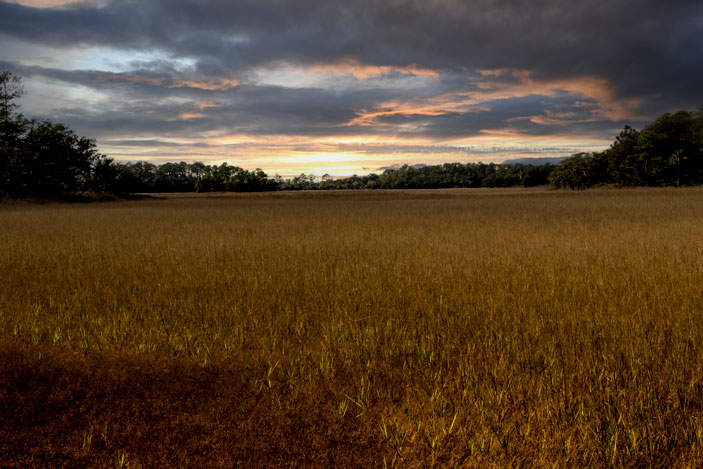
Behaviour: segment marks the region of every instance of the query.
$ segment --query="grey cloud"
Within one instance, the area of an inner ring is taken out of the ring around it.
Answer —
[[[0,36],[56,47],[103,46],[130,51],[158,50],[163,58],[130,62],[123,71],[67,70],[0,61],[0,67],[27,76],[38,76],[87,87],[108,96],[98,109],[82,105],[57,109],[48,117],[73,125],[80,133],[124,141],[154,135],[196,137],[213,130],[260,135],[422,135],[438,139],[480,135],[487,130],[512,130],[526,135],[545,136],[556,133],[600,137],[614,135],[625,123],[638,127],[662,112],[703,104],[703,4],[698,0],[642,0],[604,1],[539,0],[528,2],[497,0],[392,1],[364,0],[331,1],[327,0],[111,0],[103,7],[75,3],[60,9],[38,9],[0,1]],[[475,110],[438,114],[394,114],[378,117],[379,126],[347,125],[364,111],[379,110],[382,102],[423,98],[455,92],[475,91],[478,82],[519,82],[517,75],[480,76],[478,69],[530,70],[532,79],[545,81],[590,76],[606,78],[614,87],[614,100],[638,99],[643,121],[613,120],[598,114],[601,103],[565,92],[559,96],[530,96],[488,101]],[[437,70],[440,78],[422,88],[393,87],[399,72],[390,71],[383,79],[367,80],[362,87],[355,78],[345,78],[337,89],[305,88],[264,85],[248,79],[258,67],[286,63],[306,65],[332,63],[345,58],[377,66],[416,66]],[[240,79],[240,84],[210,90],[184,85],[183,79],[223,78]],[[442,145],[436,147],[397,147],[399,152],[479,153]],[[355,147],[361,152],[395,152],[390,148]],[[199,114],[188,120],[175,118],[182,113]],[[154,146],[164,144],[160,139],[151,139]],[[199,108],[204,101],[217,106]]]
[[[548,147],[506,146],[489,146],[485,147],[472,145],[461,146],[449,145],[376,145],[372,144],[356,145],[342,144],[337,146],[338,151],[348,151],[365,154],[426,154],[430,155],[439,154],[452,154],[468,156],[483,155],[490,155],[503,152],[527,154],[543,154],[548,153],[567,154],[575,152],[574,148],[564,147]]]
[[[401,126],[410,129],[401,132],[437,137],[454,138],[480,135],[487,130],[503,130],[514,131],[524,135],[545,136],[556,134],[590,135],[594,137],[614,134],[626,124],[633,125],[644,124],[644,121],[622,121],[614,122],[608,119],[598,118],[591,112],[584,108],[584,100],[577,103],[569,96],[549,98],[537,95],[489,101],[480,104],[484,109],[471,112],[449,112],[438,115],[414,114],[395,114],[381,117],[377,120],[384,125]],[[542,118],[546,123],[535,123],[534,118]],[[562,114],[567,115],[560,124],[558,116]]]
[[[52,115],[36,117],[60,120],[74,126],[79,130],[101,137],[128,133],[134,135],[152,135],[157,133],[197,135],[207,130],[223,129],[233,133],[310,135],[351,134],[356,128],[342,126],[356,116],[356,105],[369,106],[379,97],[375,92],[359,93],[355,91],[341,93],[309,88],[293,89],[276,86],[241,85],[231,89],[210,91],[194,88],[169,89],[140,81],[147,78],[162,78],[157,75],[141,74],[121,74],[87,71],[69,71],[36,67],[26,67],[0,62],[0,66],[28,76],[38,75],[88,87],[104,92],[110,98],[94,109],[82,107],[55,109]],[[175,119],[182,113],[201,115],[190,119]],[[200,107],[203,101],[210,102],[212,106]]]
[[[186,132],[193,135],[206,130],[225,129],[231,132],[258,134],[322,135],[381,132],[385,129],[360,128],[346,125],[361,109],[372,108],[379,100],[393,98],[410,98],[415,92],[404,90],[355,90],[333,91],[315,88],[288,88],[280,86],[246,84],[220,90],[208,90],[190,87],[166,88],[176,82],[172,75],[160,71],[140,70],[123,73],[78,70],[74,71],[16,64],[0,61],[0,67],[28,77],[35,75],[95,89],[110,97],[108,102],[100,102],[96,109],[81,107],[56,109],[53,115],[43,117],[64,121],[101,135],[113,135],[117,132],[133,132],[140,135],[159,132]],[[173,118],[183,113],[198,114],[203,116],[180,121]],[[199,105],[205,102],[212,104],[203,108]]]
[[[36,9],[0,1],[0,29],[7,34],[36,42],[66,44],[97,44],[129,49],[159,48],[176,57],[194,57],[201,72],[231,74],[274,61],[309,63],[332,61],[344,57],[353,57],[364,63],[380,65],[417,65],[440,70],[503,68],[534,69],[537,77],[569,77],[596,74],[611,79],[621,96],[643,96],[680,104],[692,100],[703,101],[703,92],[697,84],[703,76],[702,42],[703,30],[703,5],[699,0],[663,2],[657,0],[593,1],[541,0],[529,2],[498,0],[395,1],[351,0],[342,3],[325,0],[252,0],[222,1],[156,0],[139,2],[114,0],[102,8],[79,5],[66,9]],[[662,96],[669,90],[677,96]]]
[[[577,105],[569,95],[547,98],[539,95],[482,102],[482,110],[469,112],[449,112],[439,115],[411,114],[397,114],[378,117],[378,126],[347,125],[363,110],[375,110],[379,101],[396,98],[407,99],[415,96],[415,90],[354,90],[334,91],[312,88],[292,88],[251,84],[241,85],[225,90],[206,90],[195,88],[168,88],[148,83],[149,78],[171,83],[170,75],[147,71],[135,71],[128,73],[109,73],[93,71],[71,71],[24,66],[0,62],[0,67],[9,68],[25,75],[38,75],[93,88],[105,93],[110,100],[94,109],[83,107],[57,109],[53,115],[43,117],[64,121],[81,131],[100,138],[115,137],[121,135],[148,136],[158,134],[197,137],[205,131],[220,129],[232,133],[292,135],[392,135],[413,134],[439,138],[452,138],[479,135],[486,130],[511,130],[530,135],[548,135],[552,133],[601,136],[615,134],[627,122],[615,122],[605,119],[595,119],[583,99]],[[533,117],[544,117],[558,122],[550,124],[531,122]],[[562,126],[552,115],[569,115]],[[189,119],[175,119],[183,113],[198,115]],[[213,107],[199,107],[202,102],[214,103]]]
[[[118,139],[114,140],[106,140],[102,142],[105,145],[123,147],[131,147],[135,146],[142,147],[149,147],[162,148],[166,147],[189,148],[211,148],[214,146],[203,142],[183,143],[179,143],[155,139],[131,140],[121,140]]]

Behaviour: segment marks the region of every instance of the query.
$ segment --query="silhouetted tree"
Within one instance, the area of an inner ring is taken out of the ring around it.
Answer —
[[[19,107],[14,101],[23,94],[20,78],[10,72],[4,71],[0,73],[0,194],[10,192],[13,178],[13,169],[18,162],[22,136],[26,133],[29,122],[18,112]]]
[[[105,166],[110,164],[98,151],[94,140],[77,136],[68,126],[48,121],[38,122],[25,119],[18,111],[20,107],[13,101],[22,95],[21,81],[18,76],[3,71],[0,75],[0,145],[0,191],[13,196],[51,196],[68,192],[95,190],[97,186],[105,184],[106,170]],[[100,172],[100,177],[95,173],[98,168]]]
[[[32,123],[28,132],[23,140],[19,158],[13,168],[13,192],[17,195],[33,195],[48,196],[69,192],[93,190],[94,174],[95,169],[104,156],[98,153],[95,141],[84,137],[79,137],[70,129],[64,125],[46,121],[39,123]]]
[[[580,154],[563,161],[552,173],[550,180],[554,186],[579,189],[599,184],[612,184],[618,186],[669,186],[703,184],[703,106],[696,111],[680,111],[673,114],[665,113],[640,132],[627,125],[616,138],[611,147],[603,152],[589,155]]]

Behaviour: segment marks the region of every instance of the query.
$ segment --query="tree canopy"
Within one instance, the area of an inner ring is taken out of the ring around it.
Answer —
[[[14,197],[31,196],[53,196],[59,194],[82,191],[91,191],[100,189],[100,183],[104,184],[104,168],[112,163],[110,159],[99,153],[94,140],[76,135],[72,130],[63,124],[27,119],[19,112],[19,107],[14,101],[22,95],[20,78],[8,72],[1,72],[0,80],[0,192]]]
[[[696,111],[682,111],[664,114],[640,131],[627,126],[619,134],[609,149],[602,152],[575,155],[561,163],[550,176],[550,181],[554,186],[573,189],[581,189],[592,186],[609,184],[621,187],[636,186],[668,186],[697,185],[703,183],[703,105]]]

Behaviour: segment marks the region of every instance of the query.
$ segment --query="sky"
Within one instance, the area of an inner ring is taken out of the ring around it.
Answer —
[[[60,0],[0,0],[0,70],[8,70],[22,77],[25,93],[20,102],[25,115],[65,123],[80,135],[95,138],[100,151],[119,161],[226,163],[288,177],[302,173],[340,176],[378,172],[404,164],[438,164],[446,162],[495,162],[522,157],[559,157],[607,148],[625,124],[639,129],[663,113],[695,109],[703,104],[703,3],[699,0],[308,0],[90,0],[72,3]]]

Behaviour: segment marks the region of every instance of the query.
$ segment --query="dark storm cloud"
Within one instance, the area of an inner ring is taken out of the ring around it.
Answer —
[[[26,77],[40,76],[101,91],[109,98],[107,102],[101,101],[93,109],[82,107],[64,107],[55,110],[53,115],[37,117],[61,120],[76,126],[81,131],[106,136],[127,133],[134,135],[157,133],[194,135],[210,129],[226,129],[232,133],[309,135],[348,134],[358,131],[357,127],[344,125],[356,116],[356,108],[370,107],[382,97],[389,96],[386,92],[333,91],[311,88],[289,88],[278,86],[244,84],[225,89],[207,90],[185,86],[173,88],[166,88],[174,83],[173,78],[162,74],[140,71],[125,73],[113,73],[94,71],[73,71],[0,62],[0,69],[7,69]],[[184,114],[196,115],[191,118],[176,118]],[[206,100],[208,105],[197,104]]]
[[[410,99],[419,94],[412,90],[356,90],[332,91],[314,88],[289,88],[278,86],[244,84],[225,89],[207,90],[189,87],[166,88],[175,82],[168,73],[140,70],[123,73],[57,69],[0,62],[0,67],[28,77],[39,76],[97,90],[109,97],[93,106],[63,107],[56,109],[52,115],[36,116],[66,122],[82,133],[107,138],[117,138],[122,135],[147,136],[158,134],[175,137],[198,138],[205,132],[215,129],[224,129],[233,134],[311,136],[380,135],[384,134],[452,138],[479,136],[486,130],[507,130],[526,135],[544,136],[556,133],[597,136],[616,133],[626,123],[607,120],[587,121],[592,117],[582,101],[577,107],[568,96],[547,98],[538,95],[486,101],[482,104],[485,109],[467,112],[447,112],[437,115],[400,113],[377,117],[375,125],[363,126],[349,124],[365,109],[375,109],[379,100]],[[417,147],[399,145],[395,151],[389,146],[365,147],[341,145],[336,149],[342,151],[398,153],[405,151],[413,153],[429,153],[433,152],[478,154],[473,150],[428,145],[422,152]],[[570,116],[562,122],[555,118],[551,124],[532,122],[534,118],[546,118],[564,111]],[[162,140],[154,139],[140,146],[157,146]],[[112,142],[110,146],[130,146]],[[212,104],[201,107],[203,100]],[[308,149],[294,148],[298,152]]]
[[[98,45],[130,49],[158,48],[176,57],[193,57],[202,73],[235,74],[250,67],[280,61],[308,64],[352,57],[363,63],[379,65],[416,65],[439,70],[470,68],[509,68],[535,70],[536,78],[564,77],[594,74],[611,79],[620,95],[652,97],[670,92],[664,99],[680,105],[691,100],[703,102],[703,92],[698,84],[703,78],[703,4],[698,0],[649,0],[601,1],[541,0],[526,2],[499,0],[460,1],[446,0],[403,0],[390,2],[373,0],[334,2],[327,0],[260,0],[218,1],[155,0],[151,1],[112,1],[102,8],[79,3],[60,9],[38,9],[0,2],[0,29],[6,34],[34,42],[56,45]]]
[[[487,130],[511,131],[525,136],[578,135],[595,137],[612,134],[625,125],[625,121],[613,121],[606,119],[595,120],[592,113],[585,106],[586,102],[573,103],[573,99],[567,96],[547,98],[538,94],[522,97],[486,101],[481,104],[485,109],[468,112],[448,112],[437,115],[415,114],[395,114],[378,118],[379,123],[392,126],[403,126],[400,132],[445,138],[480,136]],[[638,122],[629,120],[629,124],[643,124],[644,121]]]
[[[163,132],[170,134],[185,132],[193,135],[211,129],[226,129],[233,133],[307,135],[346,135],[363,130],[363,133],[383,132],[384,129],[364,129],[346,124],[356,117],[360,109],[371,108],[382,99],[404,99],[416,96],[414,92],[399,90],[349,90],[333,91],[316,88],[289,88],[281,86],[245,84],[210,90],[180,84],[167,70],[135,70],[125,73],[47,68],[0,61],[0,69],[8,70],[26,77],[43,77],[100,91],[109,100],[100,102],[92,109],[83,106],[58,108],[50,115],[40,117],[61,120],[76,126],[83,132],[92,132],[102,136],[125,132],[136,134]],[[173,119],[182,114],[199,114],[195,118]],[[203,101],[210,104],[202,106]]]

